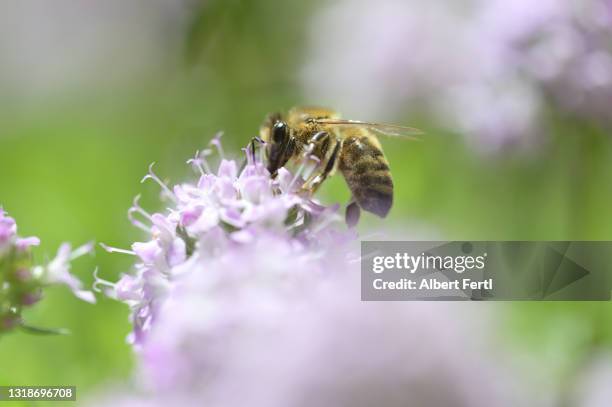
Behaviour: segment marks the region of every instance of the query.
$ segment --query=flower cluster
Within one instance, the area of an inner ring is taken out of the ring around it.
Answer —
[[[70,261],[90,251],[92,247],[88,244],[73,251],[68,243],[61,246],[55,258],[46,265],[34,265],[32,259],[31,248],[40,244],[39,238],[35,237],[20,238],[17,234],[17,226],[15,221],[0,208],[0,334],[19,328],[32,332],[43,333],[51,333],[56,331],[29,326],[23,319],[22,312],[25,308],[31,307],[42,299],[44,287],[51,285],[59,284],[68,286],[77,297],[88,302],[96,302],[93,293],[83,289],[80,281],[70,273]]]
[[[359,275],[355,274],[332,277],[326,286],[284,303],[290,310],[277,319],[273,325],[240,335],[239,340],[232,343],[232,358],[226,358],[205,398],[208,406],[247,405],[264,407],[347,406],[358,407],[376,406],[397,407],[411,405],[427,407],[452,406],[469,406],[474,407],[524,405],[521,399],[527,394],[512,394],[512,388],[519,383],[506,372],[500,356],[485,344],[486,334],[476,340],[472,334],[484,329],[475,319],[487,316],[468,304],[460,307],[446,303],[368,303],[359,301]]]
[[[438,1],[429,2],[386,0],[374,3],[363,0],[343,0],[334,3],[314,19],[311,44],[312,53],[304,71],[305,86],[311,97],[334,104],[354,115],[374,115],[381,117],[395,109],[396,114],[408,107],[412,112],[426,109],[448,127],[461,130],[478,145],[490,148],[528,141],[529,137],[539,133],[542,116],[550,105],[611,125],[612,121],[609,105],[612,98],[612,50],[609,39],[612,34],[612,6],[606,0],[591,0],[579,3],[560,0],[543,0],[535,3],[527,0],[471,0],[454,4]]]
[[[189,161],[199,173],[198,181],[169,187],[150,169],[146,178],[158,182],[171,205],[164,213],[149,214],[135,202],[128,214],[133,224],[147,232],[148,241],[134,243],[130,251],[105,246],[109,251],[127,253],[138,257],[133,273],[125,274],[116,284],[97,278],[96,288],[105,288],[108,294],[130,305],[134,331],[130,337],[140,359],[136,392],[112,402],[127,406],[184,405],[225,406],[247,404],[255,406],[350,405],[403,405],[409,399],[422,406],[508,404],[500,368],[484,356],[484,347],[476,345],[469,325],[472,314],[443,304],[406,307],[391,303],[374,305],[360,302],[359,259],[354,232],[343,224],[334,207],[325,207],[300,193],[301,176],[282,168],[273,180],[261,162],[250,154],[243,171],[235,161],[222,159],[214,172],[206,160],[209,150]]]
[[[337,250],[354,240],[352,232],[335,228],[340,218],[336,213],[337,207],[324,207],[300,191],[305,166],[295,175],[283,168],[278,171],[277,177],[271,178],[260,157],[249,151],[242,170],[236,161],[223,158],[223,151],[218,136],[210,143],[218,149],[221,158],[217,171],[212,171],[206,157],[212,153],[209,148],[188,161],[200,175],[196,182],[180,184],[170,188],[153,172],[153,164],[142,181],[152,180],[159,184],[163,194],[173,205],[164,213],[149,213],[140,206],[137,197],[128,213],[131,223],[148,234],[148,241],[134,243],[130,251],[102,245],[108,251],[134,255],[139,259],[132,273],[124,274],[116,284],[96,277],[95,290],[106,288],[106,293],[130,306],[133,330],[128,341],[140,347],[144,343],[163,307],[167,307],[184,288],[195,284],[188,281],[201,274],[212,281],[237,278],[231,273],[246,272],[249,268],[254,249],[259,257],[265,254],[269,278],[290,272],[292,263],[307,262],[315,275],[331,241]],[[221,271],[215,264],[226,264]],[[203,298],[210,289],[202,291]]]
[[[550,97],[559,107],[586,117],[600,120],[609,126],[612,122],[612,114],[609,107],[612,96],[612,46],[609,40],[612,35],[612,3],[606,0],[590,0],[583,3],[575,3],[557,0],[540,1],[535,8],[528,0],[510,3],[499,0],[491,3],[482,18],[484,29],[499,37],[507,49],[506,62],[515,57],[517,66],[520,72],[543,89],[545,97]],[[502,24],[503,17],[511,24]],[[488,16],[497,16],[496,21]]]
[[[487,347],[486,329],[479,323],[487,316],[470,304],[424,303],[364,303],[359,300],[359,268],[332,253],[326,253],[326,261],[331,262],[325,270],[311,259],[292,257],[293,250],[282,240],[270,241],[264,237],[257,245],[247,245],[232,253],[238,258],[228,255],[206,263],[207,267],[192,273],[168,299],[142,348],[138,391],[130,390],[122,397],[115,391],[113,401],[125,406],[159,406],[173,404],[188,406],[207,405],[216,407],[247,404],[255,407],[350,406],[404,406],[408,403],[426,407],[452,405],[477,407],[523,405],[527,398],[524,390],[512,395],[517,381],[506,371],[499,355]],[[277,244],[274,256],[280,263],[273,260],[265,249],[269,243]],[[106,405],[97,400],[93,405]]]

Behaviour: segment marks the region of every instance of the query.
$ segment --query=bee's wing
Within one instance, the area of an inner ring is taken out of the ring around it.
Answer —
[[[340,119],[316,119],[317,123],[324,124],[343,126],[364,127],[380,135],[396,137],[401,137],[413,140],[419,140],[419,138],[414,136],[425,134],[421,130],[410,127],[386,124]]]

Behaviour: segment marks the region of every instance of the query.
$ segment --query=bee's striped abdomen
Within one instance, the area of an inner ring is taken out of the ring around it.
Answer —
[[[339,167],[358,205],[365,210],[381,217],[386,217],[393,203],[393,183],[388,163],[377,140],[372,136],[361,135],[348,137],[343,140],[342,151],[340,155]]]

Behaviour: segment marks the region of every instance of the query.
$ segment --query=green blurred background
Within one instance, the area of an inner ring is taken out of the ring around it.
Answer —
[[[133,16],[123,17],[120,53],[106,52],[88,66],[88,75],[69,73],[66,78],[46,77],[54,86],[39,86],[40,78],[16,77],[0,65],[0,124],[0,203],[18,222],[21,235],[38,235],[43,243],[35,252],[39,262],[51,257],[61,242],[69,241],[76,245],[92,240],[124,248],[143,236],[127,222],[126,213],[134,196],[142,192],[144,208],[161,209],[155,186],[139,183],[149,163],[156,161],[156,171],[176,183],[192,174],[184,161],[205,145],[215,132],[223,129],[225,150],[236,152],[256,133],[265,113],[319,101],[306,99],[297,75],[305,61],[307,23],[320,2],[217,0],[190,4],[184,13],[168,21],[138,16],[147,3],[135,2]],[[440,237],[445,240],[612,240],[612,142],[605,130],[590,122],[551,111],[542,126],[552,136],[545,145],[528,152],[504,151],[488,155],[476,151],[458,134],[413,111],[393,118],[395,122],[422,128],[427,134],[423,142],[383,141],[396,182],[396,204],[387,221],[366,217],[361,226],[364,232],[394,225],[394,238]],[[133,364],[132,350],[124,341],[130,329],[126,307],[100,297],[98,306],[83,304],[58,287],[26,316],[32,324],[70,328],[71,336],[41,338],[19,333],[0,338],[0,385],[77,385],[82,396],[107,384],[128,380]],[[502,339],[548,380],[560,381],[597,348],[612,346],[612,307],[607,303],[513,303],[482,306],[496,309]],[[113,280],[133,262],[128,256],[107,254],[98,248],[95,256],[76,261],[73,272],[89,284],[96,265],[104,278]],[[154,41],[140,31],[128,36],[130,25],[153,21],[163,26],[161,37],[173,39],[156,45],[154,56],[140,59],[140,42]],[[329,181],[320,195],[325,202],[345,202],[350,196],[340,178]],[[7,2],[4,22],[14,23],[17,15],[29,16],[18,2]],[[45,62],[58,68],[53,56],[36,68],[45,71]],[[38,16],[38,22],[55,18],[47,9],[46,17]],[[11,43],[30,47],[16,35]],[[49,38],[38,45],[47,46],[55,40]],[[83,35],[77,30],[69,36]]]

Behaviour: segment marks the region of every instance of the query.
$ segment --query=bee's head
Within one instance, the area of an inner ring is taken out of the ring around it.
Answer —
[[[290,132],[287,123],[283,121],[280,114],[273,114],[268,117],[260,129],[260,137],[265,143],[265,149],[267,161],[267,168],[271,175],[275,176],[279,168],[285,164],[289,158],[288,154],[288,147],[290,140]]]

